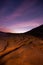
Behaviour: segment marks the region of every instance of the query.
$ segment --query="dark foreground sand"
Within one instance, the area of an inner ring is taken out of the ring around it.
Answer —
[[[14,37],[10,36],[12,37],[9,36],[7,39],[6,37],[0,38],[0,44],[2,43],[2,45],[0,45],[0,48],[1,49],[0,52],[0,65],[43,65],[43,40],[39,38],[32,36],[28,36],[26,35],[25,37],[23,36],[24,37],[20,36],[17,35],[16,37],[12,36]]]

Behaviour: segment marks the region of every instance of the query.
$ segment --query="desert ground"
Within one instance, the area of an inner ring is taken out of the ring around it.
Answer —
[[[26,34],[9,34],[1,33],[4,35],[0,35],[0,65],[43,65],[43,38],[37,37],[32,35]]]

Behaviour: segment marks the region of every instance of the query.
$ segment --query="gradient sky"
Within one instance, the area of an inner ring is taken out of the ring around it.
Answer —
[[[0,0],[0,31],[8,32],[15,33],[21,33],[31,30],[31,29],[36,27],[42,24],[43,24],[43,0]]]

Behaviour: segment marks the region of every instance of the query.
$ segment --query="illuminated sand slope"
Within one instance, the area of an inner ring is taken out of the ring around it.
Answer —
[[[31,30],[31,31],[21,34],[16,34],[8,33],[0,32],[0,65],[43,65],[43,25],[42,25],[38,27]]]

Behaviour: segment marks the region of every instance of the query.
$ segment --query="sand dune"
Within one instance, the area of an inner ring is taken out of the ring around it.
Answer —
[[[24,34],[12,34],[12,33],[3,33],[3,32],[0,32],[0,65],[43,65],[43,31],[42,30],[43,30],[43,25],[40,26],[28,32],[24,33]],[[40,31],[39,33],[38,31]],[[41,31],[42,31],[42,32]]]

